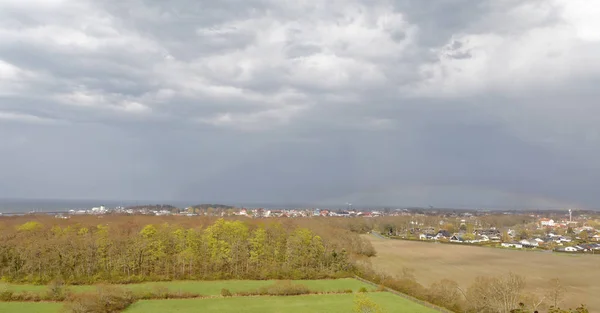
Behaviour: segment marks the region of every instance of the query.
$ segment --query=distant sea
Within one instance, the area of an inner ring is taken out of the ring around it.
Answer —
[[[94,207],[103,206],[110,208],[121,206],[125,207],[127,206],[144,205],[165,204],[172,205],[176,207],[183,208],[194,205],[203,204],[219,204],[230,205],[238,207],[255,208],[281,209],[304,208],[314,208],[312,207],[344,209],[345,205],[337,206],[321,206],[306,204],[288,204],[244,203],[213,201],[168,201],[146,200],[127,200],[123,201],[109,200],[79,200],[57,199],[0,199],[0,213],[25,213],[33,211],[40,212],[47,212],[64,211],[82,209],[90,209]]]
[[[73,209],[90,209],[94,207],[103,206],[110,208],[113,208],[119,206],[127,206],[151,204],[168,204],[180,207],[186,207],[194,204],[190,203],[178,203],[171,201],[157,201],[131,201],[99,200],[72,200],[50,199],[0,199],[0,213],[24,213],[33,211],[40,212],[67,211]]]

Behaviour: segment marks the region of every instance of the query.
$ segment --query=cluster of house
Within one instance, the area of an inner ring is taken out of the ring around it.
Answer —
[[[559,247],[554,251],[563,252],[585,252],[600,253],[600,243],[587,243],[583,244],[579,244],[574,246],[561,247]]]
[[[446,230],[440,230],[436,233],[432,233],[431,230],[434,228],[430,228],[425,230],[425,232],[419,235],[419,240],[442,240],[451,242],[462,243],[469,243],[494,242],[501,242],[501,235],[500,231],[494,228],[485,230],[477,230],[472,234],[468,234],[464,232],[457,233],[453,234]]]
[[[124,214],[132,214],[155,215],[159,216],[164,215],[171,215],[172,211],[168,209],[162,208],[154,208],[140,207],[128,208],[119,206],[114,208],[108,208],[104,206],[100,206],[98,207],[94,207],[90,209],[72,209],[67,212],[67,214],[72,215],[102,215],[111,213]],[[67,217],[63,214],[58,214],[54,217],[61,218]]]
[[[358,211],[332,211],[324,209],[303,210],[301,209],[289,209],[285,210],[281,209],[274,209],[272,210],[259,208],[257,209],[250,209],[242,208],[242,209],[234,213],[234,215],[260,218],[279,217],[319,217],[317,216],[326,217],[375,217],[382,216],[384,213],[377,211],[370,211],[366,212]]]
[[[103,206],[96,207],[89,209],[84,209],[70,210],[63,213],[56,214],[55,217],[60,218],[67,218],[71,215],[102,215],[111,213],[124,214],[133,214],[154,215],[158,216],[167,215],[199,216],[200,215],[223,216],[242,216],[255,218],[290,217],[288,218],[305,217],[377,217],[385,215],[393,215],[391,214],[385,214],[379,211],[355,211],[351,210],[345,211],[322,209],[283,209],[247,208],[227,210],[213,210],[212,212],[204,211],[196,211],[189,208],[183,210],[179,213],[176,213],[177,208],[170,206],[153,205],[149,206],[123,207],[109,208]]]
[[[101,214],[105,214],[109,212],[111,210],[104,206],[100,206],[98,207],[94,207],[90,209],[72,209],[68,211],[68,214],[75,215],[94,214],[96,215]]]
[[[501,246],[505,247],[518,248],[535,248],[544,245],[548,244],[553,243],[559,246],[565,244],[569,243],[573,240],[567,236],[557,235],[553,233],[550,233],[543,237],[537,237],[529,239],[515,240],[510,241],[506,242],[502,242]],[[515,237],[515,232],[510,229],[508,233],[511,238]]]
[[[433,240],[446,241],[456,243],[478,243],[493,242],[500,243],[500,246],[507,248],[515,248],[519,249],[526,248],[536,248],[544,246],[546,247],[550,245],[559,246],[555,251],[572,252],[591,252],[600,251],[600,233],[589,237],[590,240],[595,242],[581,244],[569,246],[573,241],[573,239],[581,239],[575,235],[572,237],[555,234],[551,232],[544,236],[518,240],[517,237],[516,231],[510,229],[506,232],[510,240],[503,241],[502,235],[500,231],[494,228],[477,230],[470,234],[462,232],[452,234],[446,230],[440,230],[436,233],[431,231],[433,228],[426,229],[419,236],[419,240]],[[586,227],[582,227],[575,230],[580,232],[587,231]]]

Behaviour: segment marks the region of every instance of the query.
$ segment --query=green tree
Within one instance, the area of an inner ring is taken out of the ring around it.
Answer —
[[[502,242],[507,242],[511,241],[511,237],[509,235],[507,231],[503,231],[501,237]]]
[[[475,235],[471,233],[467,233],[462,236],[464,240],[470,241],[475,239]]]
[[[524,228],[520,230],[518,234],[519,239],[528,239],[530,236],[530,234],[528,230]]]
[[[250,243],[250,262],[259,267],[263,264],[268,256],[269,249],[268,246],[268,233],[262,226],[253,231],[251,238],[249,239]]]
[[[354,304],[353,313],[384,313],[385,311],[375,302],[371,299],[364,293],[357,293],[354,298]]]

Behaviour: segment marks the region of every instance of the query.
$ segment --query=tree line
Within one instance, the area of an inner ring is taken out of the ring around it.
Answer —
[[[219,219],[203,227],[187,227],[170,223],[139,225],[120,224],[88,226],[78,224],[70,225],[46,225],[37,221],[31,221],[0,231],[0,274],[4,281],[36,283],[45,283],[57,279],[73,284],[104,282],[130,282],[181,279],[211,280],[218,279],[301,279],[335,277],[346,275],[353,270],[345,248],[325,242],[321,236],[306,228],[295,226],[289,228],[278,222],[258,225],[252,225],[244,221]]]

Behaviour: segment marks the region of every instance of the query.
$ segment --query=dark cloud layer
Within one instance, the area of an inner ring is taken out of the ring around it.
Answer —
[[[600,79],[598,5],[586,0],[520,1],[384,1],[174,1],[24,1],[0,0],[0,197],[126,199],[335,204],[413,205],[499,207],[598,207],[600,198],[592,186],[600,177],[600,108],[597,103]]]

